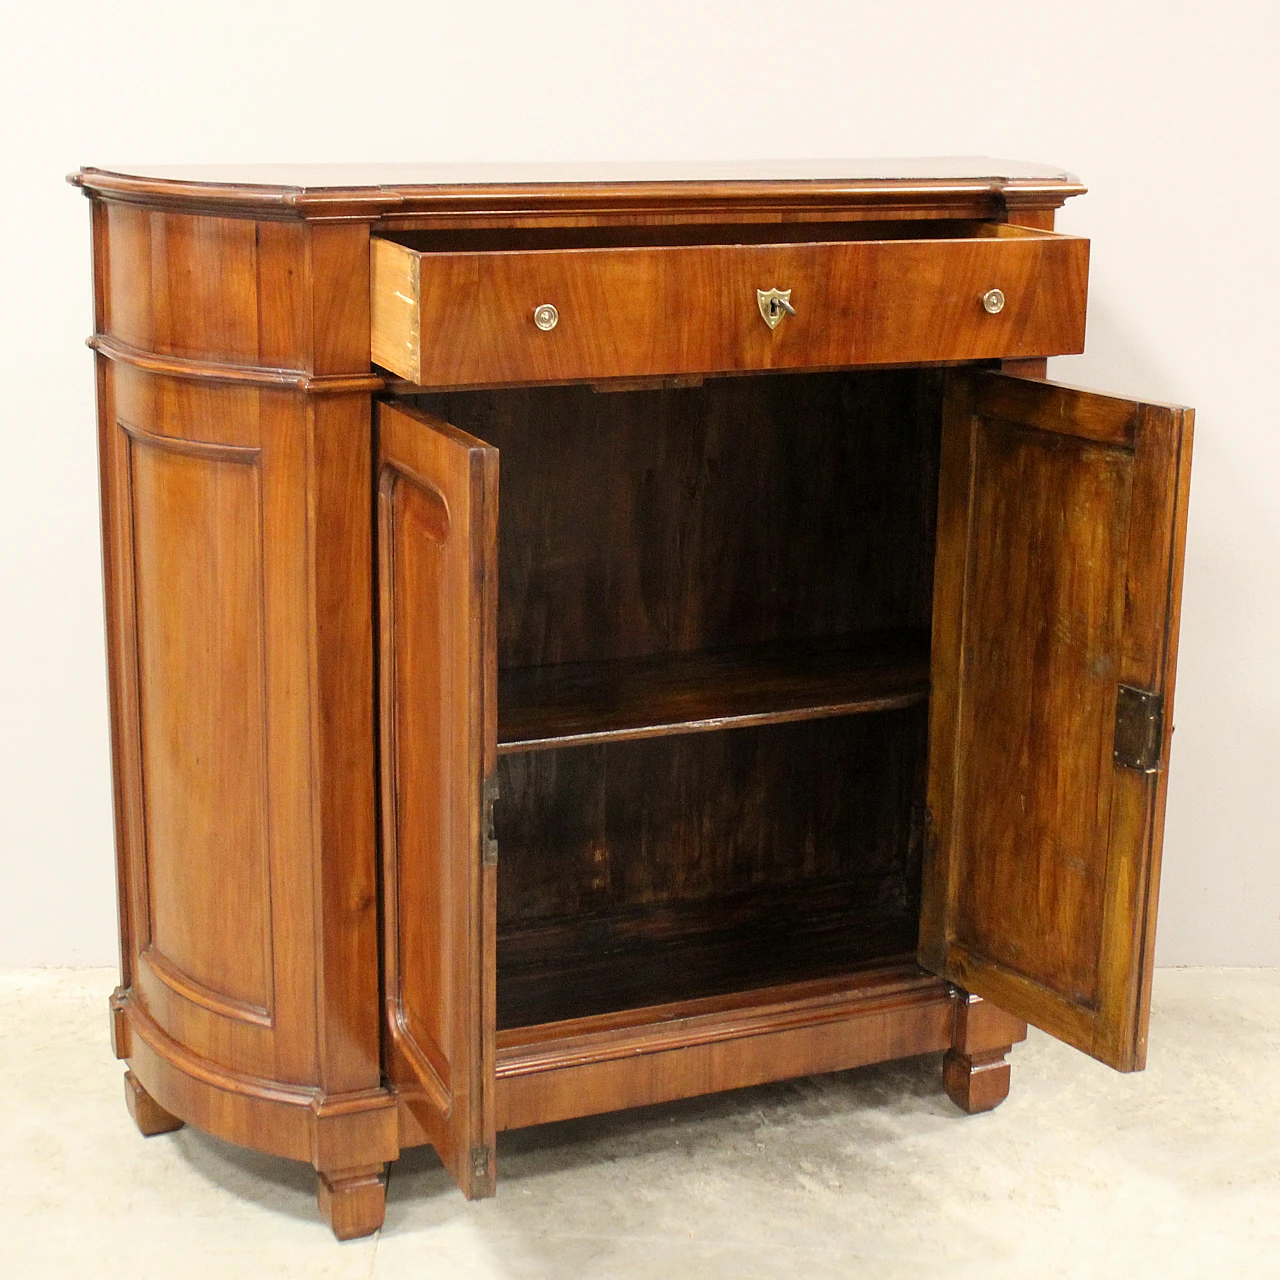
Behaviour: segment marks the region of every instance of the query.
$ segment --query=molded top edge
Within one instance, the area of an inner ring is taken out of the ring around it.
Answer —
[[[1052,166],[979,157],[910,159],[599,162],[153,166],[113,169],[85,167],[68,179],[88,193],[111,199],[289,217],[356,219],[408,216],[459,218],[561,217],[582,214],[702,209],[778,211],[888,203],[913,206],[964,199],[1011,200],[1053,207],[1086,190],[1071,172]]]
[[[978,181],[989,183],[1028,182],[1080,185],[1074,174],[1054,166],[985,157],[907,158],[612,162],[454,162],[407,164],[352,163],[149,166],[81,169],[80,176],[88,186],[98,176],[187,184],[316,191],[413,187],[470,187],[515,185],[822,182],[826,183]]]

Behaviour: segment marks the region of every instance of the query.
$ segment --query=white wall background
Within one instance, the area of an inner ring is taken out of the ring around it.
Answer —
[[[88,208],[62,177],[81,163],[467,159],[727,158],[987,154],[1062,164],[1081,174],[1092,193],[1069,203],[1058,226],[1094,238],[1087,354],[1053,362],[1051,376],[1104,389],[1193,404],[1198,411],[1175,748],[1170,794],[1158,958],[1162,964],[1280,964],[1280,859],[1272,806],[1280,720],[1280,443],[1273,364],[1280,345],[1280,144],[1279,37],[1263,4],[1079,0],[1072,6],[994,3],[979,8],[906,0],[824,3],[819,0],[650,0],[646,3],[395,1],[346,6],[318,1],[47,0],[8,17],[0,53],[4,186],[0,199],[0,860],[0,964],[110,964],[116,947],[94,442]]]

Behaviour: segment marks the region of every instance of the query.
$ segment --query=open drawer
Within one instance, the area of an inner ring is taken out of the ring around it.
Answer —
[[[1083,350],[1089,249],[1088,240],[991,222],[840,227],[842,239],[801,243],[711,243],[636,247],[436,248],[429,234],[372,239],[372,357],[374,362],[419,385],[442,387],[583,381],[746,371],[1039,357]]]

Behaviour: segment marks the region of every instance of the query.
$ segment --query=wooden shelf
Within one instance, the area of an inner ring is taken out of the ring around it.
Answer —
[[[610,1014],[651,1005],[713,997],[851,973],[863,967],[914,957],[919,915],[896,901],[883,885],[856,879],[835,882],[762,887],[697,902],[656,904],[602,917],[580,917],[498,933],[497,1025],[502,1029]]]
[[[500,671],[498,752],[508,753],[897,709],[926,701],[929,689],[928,636],[914,631],[804,643]]]

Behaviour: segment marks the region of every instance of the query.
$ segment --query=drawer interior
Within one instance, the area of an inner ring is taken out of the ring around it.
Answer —
[[[418,253],[518,252],[639,247],[793,244],[874,241],[941,240],[976,238],[1036,239],[1053,233],[982,220],[937,218],[905,220],[865,220],[842,222],[753,224],[688,223],[642,226],[555,227],[493,230],[487,229],[400,230],[380,233],[378,237]]]

